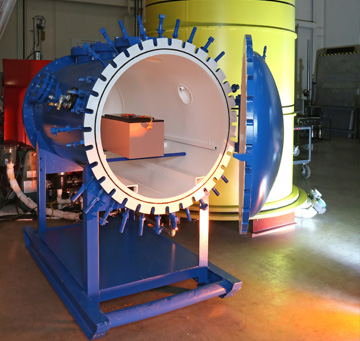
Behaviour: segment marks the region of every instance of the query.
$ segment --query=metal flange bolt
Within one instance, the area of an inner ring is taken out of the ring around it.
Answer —
[[[155,218],[156,223],[156,227],[155,230],[156,234],[160,235],[162,231],[161,222],[161,217],[160,215],[156,215]]]
[[[117,55],[119,54],[113,42],[107,34],[105,28],[101,28],[99,31],[104,37],[107,42],[112,48],[116,54]]]
[[[221,179],[226,183],[228,183],[230,181],[223,175],[222,174]]]
[[[163,38],[163,34],[165,30],[163,28],[163,22],[165,18],[165,15],[161,15],[160,13],[159,18],[159,26],[157,30],[158,34],[158,38]]]
[[[116,201],[112,200],[110,205],[105,212],[103,217],[101,218],[100,219],[100,225],[103,226],[108,223],[107,219],[109,215],[113,209],[115,204],[115,202]]]
[[[197,30],[197,27],[193,27],[192,31],[189,38],[188,38],[187,42],[191,44],[193,43],[193,41],[195,34]]]
[[[177,223],[178,219],[175,213],[169,213],[169,216],[171,227],[173,230],[177,228]]]
[[[96,196],[88,206],[84,209],[84,213],[87,214],[89,213],[98,201],[100,201],[100,199],[102,195],[105,192],[103,191],[105,190],[101,189]]]
[[[83,184],[79,190],[71,199],[72,202],[74,202],[78,200],[79,198],[90,185],[95,179],[95,178],[93,175],[88,182],[87,184]]]
[[[180,19],[177,19],[176,22],[173,34],[172,36],[174,39],[178,38],[178,34],[180,23]]]
[[[214,38],[210,36],[208,39],[207,44],[206,42],[205,46],[201,47],[201,50],[205,51],[204,52],[208,53],[208,50],[209,46],[213,43],[215,39]]]
[[[187,218],[187,219],[190,223],[192,220],[190,212],[190,209],[188,208],[186,208],[185,211]]]
[[[148,36],[147,35],[141,19],[141,16],[139,15],[138,14],[137,18],[139,29],[139,33],[140,37],[143,41],[148,39]]]
[[[68,124],[67,126],[60,128],[56,127],[56,126],[51,128],[50,131],[53,135],[57,136],[57,134],[62,132],[66,132],[70,133],[71,131],[78,130],[84,130],[84,127],[82,126],[74,127],[70,127]]]
[[[200,209],[205,210],[207,209],[209,205],[205,203],[203,199],[201,199],[199,200],[200,204],[200,206],[199,204]]]
[[[265,44],[263,51],[263,53],[262,57],[265,61],[266,57],[267,47]]]
[[[216,63],[217,62],[218,63],[221,58],[225,55],[225,52],[223,51],[214,59]]]
[[[85,82],[91,84],[89,83],[94,83],[97,79],[97,78],[89,76],[85,77],[83,77],[79,78],[79,82]]]
[[[66,147],[79,147],[84,145],[84,140],[80,140],[82,141],[77,141],[73,143],[66,144]]]
[[[83,48],[85,48],[89,54],[90,55],[95,59],[93,60],[97,60],[102,63],[105,68],[107,65],[95,51],[86,43],[84,43],[83,46]]]
[[[127,32],[123,23],[122,20],[119,20],[118,22],[120,27],[123,34],[123,38],[125,39],[129,39],[130,37],[127,33]]]
[[[143,214],[142,213],[139,217],[139,236],[142,236],[143,234],[144,225],[145,219],[145,215]]]
[[[122,220],[120,226],[119,232],[122,233],[124,232],[125,226],[127,221],[129,217],[129,209],[127,208],[125,208],[124,212],[122,214]]]
[[[220,194],[218,190],[214,187],[213,186],[212,190],[216,196],[220,196]]]

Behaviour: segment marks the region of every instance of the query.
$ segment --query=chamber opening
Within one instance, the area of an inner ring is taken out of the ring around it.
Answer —
[[[147,56],[141,54],[125,72],[120,68],[114,76],[114,81],[104,101],[102,112],[96,115],[102,115],[100,126],[101,138],[97,148],[104,151],[109,171],[109,177],[116,186],[121,187],[119,183],[135,190],[139,195],[151,199],[167,199],[181,196],[201,186],[214,172],[218,168],[229,139],[230,119],[227,98],[219,81],[204,63],[185,53],[172,51],[165,53]],[[147,121],[134,123],[123,121],[124,114],[148,117]],[[130,156],[120,150],[127,150],[135,159],[125,160],[121,158]],[[110,116],[115,117],[113,123],[104,123]],[[135,150],[146,153],[138,159]],[[118,149],[109,146],[109,141],[122,148]],[[153,118],[149,128],[149,117]],[[160,155],[154,157],[153,150]]]

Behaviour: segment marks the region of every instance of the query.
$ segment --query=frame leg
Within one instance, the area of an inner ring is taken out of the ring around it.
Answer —
[[[202,267],[207,267],[208,265],[208,251],[209,229],[209,206],[208,206],[204,209],[200,208],[199,217],[199,266]],[[203,198],[203,200],[204,204],[209,205],[209,193],[207,193]]]
[[[96,210],[92,210],[88,213],[83,215],[83,288],[89,297],[93,297],[99,300],[99,283],[100,279],[99,258],[99,212]],[[91,170],[85,166],[83,174],[83,183],[86,184],[89,182],[91,175]],[[83,204],[85,208],[90,204],[92,197],[88,191],[85,191],[83,197]]]
[[[38,213],[38,227],[40,235],[44,235],[46,231],[46,153],[42,152],[37,143],[36,147],[37,165],[37,183],[38,191],[37,189],[38,197],[38,205],[37,209]]]

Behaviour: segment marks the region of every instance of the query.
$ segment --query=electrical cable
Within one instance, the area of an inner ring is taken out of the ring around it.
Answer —
[[[27,213],[19,214],[7,215],[3,218],[0,218],[0,222],[5,222],[12,221],[24,218],[24,217],[33,219],[36,218],[36,214],[35,212],[31,214],[29,213],[35,210],[33,209],[26,212]],[[4,226],[5,225],[1,226],[4,227]]]
[[[11,162],[7,164],[7,174],[10,186],[14,191],[17,196],[25,205],[31,209],[37,210],[37,204],[30,198],[25,195],[21,190],[17,181],[15,177],[14,170],[14,164],[15,163]],[[46,214],[57,217],[76,221],[80,220],[80,214],[76,213],[63,211],[59,210],[53,210],[49,208],[46,208]]]
[[[25,58],[28,59],[37,52],[35,51],[32,52]]]

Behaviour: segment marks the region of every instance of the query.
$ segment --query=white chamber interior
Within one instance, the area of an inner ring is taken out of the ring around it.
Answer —
[[[124,72],[120,68],[113,79],[117,78],[105,99],[102,115],[113,114],[131,113],[139,115],[150,115],[158,119],[164,120],[164,154],[171,153],[185,152],[186,156],[141,159],[113,162],[107,162],[112,172],[109,176],[116,185],[119,181],[144,197],[158,199],[169,199],[191,193],[213,176],[214,171],[221,166],[221,161],[229,140],[230,119],[227,98],[219,81],[205,64],[192,56],[181,52],[166,52],[150,56],[140,55],[139,60]],[[107,159],[120,156],[104,151]]]

